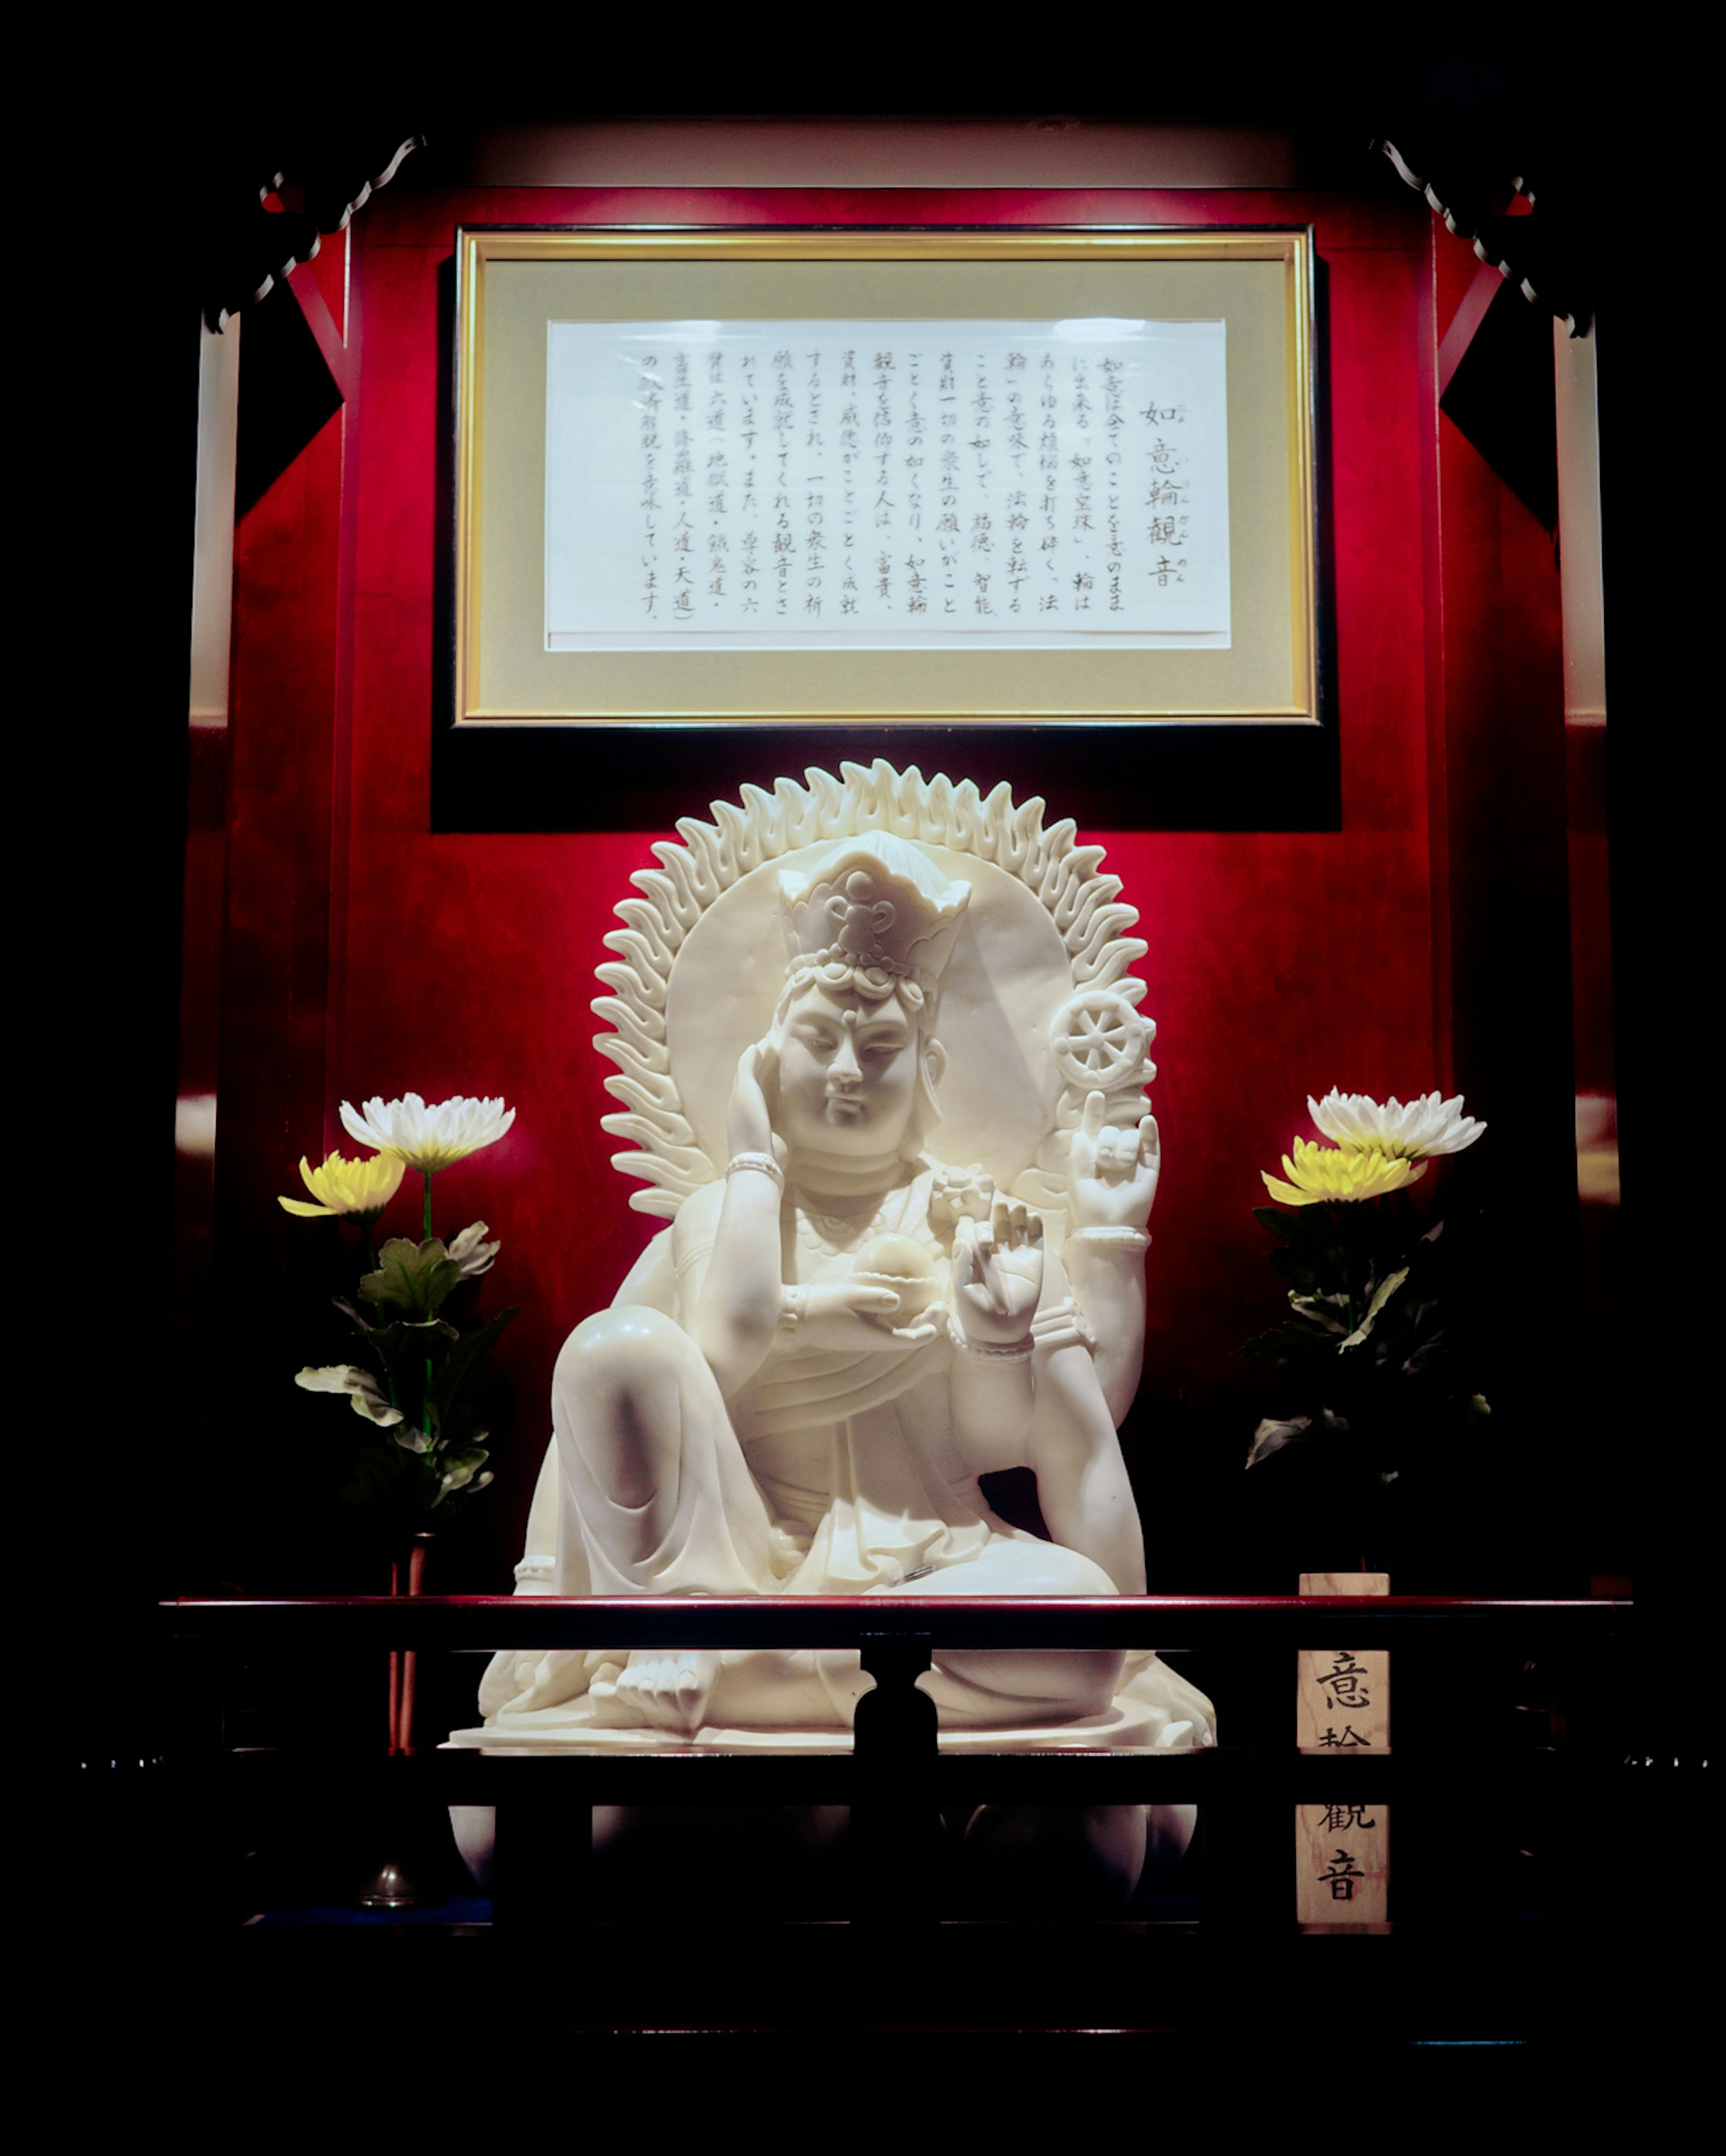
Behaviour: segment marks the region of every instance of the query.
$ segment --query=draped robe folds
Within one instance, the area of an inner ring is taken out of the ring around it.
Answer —
[[[1117,1586],[1092,1560],[1010,1527],[990,1511],[952,1429],[950,1374],[956,1352],[945,1333],[912,1348],[895,1342],[876,1352],[811,1348],[783,1329],[759,1370],[728,1407],[682,1317],[667,1231],[655,1240],[609,1309],[578,1328],[561,1355],[553,1387],[554,1440],[534,1507],[521,1589],[562,1595],[855,1594],[893,1592],[976,1594],[1114,1594]],[[1122,1676],[1123,1656],[1104,1650],[1012,1653],[940,1653],[925,1681],[946,1727],[1065,1722],[1105,1711]],[[726,1651],[708,1707],[709,1726],[773,1729],[846,1727],[868,1682],[855,1652]],[[593,1683],[622,1671],[629,1648],[501,1653],[482,1681],[480,1703],[490,1729],[547,1736],[616,1722]],[[667,1522],[655,1548],[642,1551],[640,1512],[618,1504],[600,1485],[590,1458],[596,1417],[649,1417],[675,1433],[676,1493],[660,1490],[656,1516]],[[1033,1329],[1039,1358],[1083,1338],[1082,1323],[1052,1257]],[[923,1245],[943,1274],[950,1253],[927,1219],[932,1176],[926,1168],[908,1188],[892,1229]],[[853,1256],[813,1254],[787,1232],[787,1274],[819,1279],[848,1276]]]

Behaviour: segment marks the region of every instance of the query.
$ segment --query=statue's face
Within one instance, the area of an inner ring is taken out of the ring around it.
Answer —
[[[918,1032],[896,995],[877,1004],[813,984],[796,998],[780,1026],[777,1129],[795,1150],[874,1154],[895,1151],[904,1136],[916,1099],[919,1047]]]

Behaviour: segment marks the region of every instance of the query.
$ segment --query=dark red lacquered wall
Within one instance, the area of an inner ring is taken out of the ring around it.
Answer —
[[[1179,1399],[1188,1429],[1244,1450],[1263,1389],[1232,1354],[1277,1308],[1251,1206],[1263,1200],[1257,1174],[1304,1132],[1306,1094],[1336,1086],[1382,1096],[1455,1084],[1564,1173],[1569,1073],[1551,1058],[1537,1104],[1523,1099],[1497,1037],[1468,1015],[1504,875],[1544,877],[1539,850],[1551,826],[1562,894],[1563,767],[1554,578],[1542,535],[1436,413],[1431,356],[1467,266],[1413,197],[1080,193],[1025,196],[497,191],[455,195],[394,189],[357,219],[350,292],[348,405],[243,525],[237,596],[216,1264],[291,1272],[296,1234],[273,1204],[301,1153],[342,1142],[335,1104],[373,1094],[504,1093],[518,1113],[509,1140],[450,1171],[440,1187],[440,1227],[483,1216],[505,1242],[489,1293],[523,1305],[500,1356],[518,1399],[512,1438],[467,1585],[488,1585],[524,1510],[544,1435],[550,1365],[563,1334],[610,1296],[655,1223],[631,1211],[598,1120],[612,1105],[588,1006],[614,906],[669,828],[595,834],[433,834],[430,826],[434,579],[439,543],[439,277],[458,223],[1313,223],[1323,265],[1341,828],[1315,831],[1089,830],[1140,911],[1167,1172],[1153,1226],[1147,1377],[1132,1440],[1143,1455]],[[986,740],[951,775],[990,782]],[[1045,790],[1051,819],[1065,813],[1053,755]],[[778,773],[752,760],[734,778],[768,785]],[[1459,896],[1458,849],[1482,855]],[[1533,833],[1504,826],[1506,790]]]

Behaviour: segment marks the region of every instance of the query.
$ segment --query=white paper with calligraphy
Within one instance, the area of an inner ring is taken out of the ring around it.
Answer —
[[[547,649],[940,648],[1227,648],[1230,623],[1225,323],[1098,319],[1062,321],[550,322],[547,348],[545,632]]]

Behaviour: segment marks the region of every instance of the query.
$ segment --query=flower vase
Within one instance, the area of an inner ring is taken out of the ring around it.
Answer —
[[[389,1660],[389,1728],[388,1748],[392,1754],[411,1750],[417,1670],[417,1651],[392,1650]],[[421,1532],[414,1536],[404,1564],[400,1558],[392,1558],[390,1592],[392,1596],[423,1594],[425,1565],[433,1534]]]
[[[411,1750],[415,1702],[417,1651],[391,1648],[388,1664],[388,1753],[393,1756]],[[407,1910],[432,1898],[422,1891],[407,1866],[393,1859],[383,1863],[362,1889],[357,1897],[360,1907],[373,1911]],[[405,1556],[391,1558],[389,1591],[392,1596],[422,1594],[427,1554],[434,1537],[429,1532],[416,1533]],[[403,1838],[393,1821],[388,1830],[395,1840]]]

